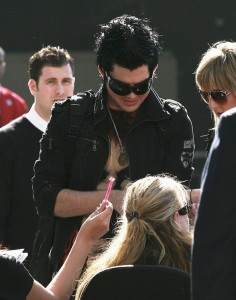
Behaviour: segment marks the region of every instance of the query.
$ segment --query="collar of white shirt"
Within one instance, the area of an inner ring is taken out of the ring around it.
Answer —
[[[47,122],[39,116],[35,109],[35,103],[34,103],[28,113],[25,114],[25,116],[34,126],[40,130],[40,131],[45,132],[45,131],[47,127],[48,122]]]

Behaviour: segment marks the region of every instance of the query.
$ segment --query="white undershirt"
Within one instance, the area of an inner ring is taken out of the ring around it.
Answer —
[[[47,127],[48,122],[47,122],[39,116],[35,109],[35,103],[34,103],[28,113],[25,114],[25,116],[29,121],[31,123],[37,128],[41,131],[44,133]]]

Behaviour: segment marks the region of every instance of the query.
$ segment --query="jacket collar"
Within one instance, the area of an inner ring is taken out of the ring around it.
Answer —
[[[154,89],[151,89],[149,94],[148,96],[142,104],[139,109],[137,115],[135,122],[135,124],[140,123],[144,121],[158,121],[166,119],[168,119],[170,116],[169,112],[165,109],[163,102],[163,101],[158,95]]]
[[[170,116],[169,112],[165,109],[163,102],[163,101],[158,95],[154,89],[151,89],[148,96],[139,108],[135,122],[135,124],[140,123],[146,121],[158,121],[166,119],[168,119]],[[107,100],[106,89],[102,86],[96,94],[93,110],[94,112],[94,117],[95,125],[101,122],[107,115]]]

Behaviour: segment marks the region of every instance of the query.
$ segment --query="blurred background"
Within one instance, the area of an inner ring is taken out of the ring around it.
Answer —
[[[235,21],[236,17],[236,4],[235,0],[222,1],[218,0],[210,1],[204,0],[190,1],[128,0],[42,0],[38,1],[32,0],[13,0],[5,1],[1,0],[0,35],[0,44],[6,52],[7,69],[2,84],[21,95],[30,106],[33,100],[28,90],[27,84],[28,78],[27,70],[29,57],[43,46],[51,45],[65,47],[76,60],[76,92],[90,89],[97,90],[101,82],[97,72],[93,50],[94,46],[94,36],[99,30],[99,25],[108,21],[113,18],[126,13],[150,19],[152,25],[160,35],[160,42],[163,49],[159,59],[158,77],[154,83],[154,87],[162,98],[171,98],[179,101],[186,107],[193,123],[196,146],[194,163],[195,171],[192,182],[192,187],[198,187],[206,155],[205,150],[206,144],[203,137],[213,125],[210,112],[200,97],[196,89],[194,79],[194,72],[202,55],[212,43],[222,40],[236,41]]]

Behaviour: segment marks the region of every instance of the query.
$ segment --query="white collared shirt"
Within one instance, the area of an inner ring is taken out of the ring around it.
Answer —
[[[47,127],[48,122],[47,122],[39,116],[35,109],[35,103],[34,103],[28,113],[25,114],[25,116],[29,121],[31,123],[37,128],[41,131],[44,133]]]

